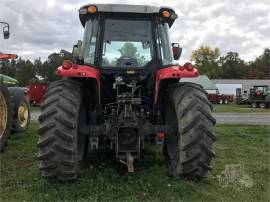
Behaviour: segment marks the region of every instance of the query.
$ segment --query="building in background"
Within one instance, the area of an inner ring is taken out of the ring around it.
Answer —
[[[200,76],[193,78],[183,78],[179,81],[182,82],[189,82],[201,85],[204,89],[205,90],[209,93],[207,94],[218,94],[218,89],[216,85],[205,75],[200,75]]]
[[[247,79],[249,80],[235,79],[212,79],[213,83],[218,87],[220,94],[231,94],[236,95],[236,90],[237,88],[241,88],[241,89],[243,96],[248,96],[250,89],[254,86],[268,85],[270,88],[270,80],[255,80]]]

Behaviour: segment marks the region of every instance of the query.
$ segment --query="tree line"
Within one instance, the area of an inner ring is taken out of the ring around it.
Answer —
[[[254,61],[247,62],[240,58],[239,54],[236,52],[229,52],[225,55],[221,57],[220,49],[207,46],[202,46],[192,52],[191,59],[195,64],[195,66],[199,71],[201,75],[207,75],[211,79],[270,79],[270,49],[265,49],[262,54],[257,57]],[[62,49],[59,53],[53,53],[49,55],[46,61],[41,61],[41,59],[37,59],[33,61],[28,60],[24,60],[20,57],[16,60],[9,60],[1,61],[0,68],[0,74],[4,74],[12,77],[18,80],[21,86],[27,86],[30,82],[35,83],[40,82],[49,83],[59,79],[59,77],[55,75],[55,69],[62,64],[64,60],[70,59],[72,58],[72,54]]]
[[[63,62],[65,60],[72,59],[72,54],[67,51],[63,50],[62,50],[58,53],[53,53],[49,55],[46,61],[42,62],[40,58],[39,59],[35,59],[33,62],[29,60],[23,60],[20,56],[17,60],[11,59],[13,60],[7,60],[1,61],[0,66],[0,74],[2,74],[7,75],[16,79],[19,81],[20,86],[26,86],[30,83],[49,83],[58,80],[59,78],[55,73],[56,68],[60,66]]]
[[[262,54],[257,57],[254,61],[247,62],[240,58],[239,54],[236,52],[227,52],[226,56],[221,56],[220,49],[216,48],[212,48],[208,46],[202,46],[197,49],[193,51],[191,56],[191,60],[195,62],[195,67],[199,70],[200,74],[205,74],[211,79],[270,79],[270,49],[268,48],[263,50]]]

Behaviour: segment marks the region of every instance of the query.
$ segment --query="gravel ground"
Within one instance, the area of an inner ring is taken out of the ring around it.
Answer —
[[[36,111],[32,111],[31,114],[31,120],[36,121],[37,121],[40,114],[40,112]]]
[[[213,113],[213,114],[216,119],[218,124],[243,124],[262,125],[270,125],[270,113],[233,113],[230,112],[226,113]],[[38,120],[40,113],[41,112],[35,111],[31,113],[31,120]]]
[[[219,124],[244,124],[261,125],[270,125],[270,113],[234,113],[228,112],[230,113],[214,113],[214,116]]]

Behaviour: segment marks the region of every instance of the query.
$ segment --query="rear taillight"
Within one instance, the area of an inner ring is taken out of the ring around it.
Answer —
[[[159,141],[163,141],[165,136],[165,133],[163,132],[158,132],[156,135],[156,139]]]
[[[194,68],[192,64],[190,63],[186,63],[183,65],[184,69],[185,69],[189,71],[192,71]]]
[[[73,64],[71,60],[64,60],[63,65],[62,63],[62,68],[66,70],[70,69],[71,67],[72,69]]]

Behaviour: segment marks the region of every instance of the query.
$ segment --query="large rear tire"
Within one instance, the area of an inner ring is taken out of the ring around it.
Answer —
[[[201,87],[197,85],[189,83],[183,83],[172,88],[169,94],[169,102],[166,113],[166,120],[167,124],[175,125],[179,130],[173,134],[166,134],[164,145],[164,151],[165,157],[168,162],[170,175],[179,176],[193,180],[198,180],[207,177],[208,172],[211,168],[210,163],[215,154],[213,150],[213,143],[216,139],[213,133],[213,127],[216,121],[211,115],[212,105],[207,99],[207,95]]]
[[[41,114],[39,118],[40,123],[38,147],[39,151],[38,157],[39,161],[39,167],[43,176],[52,182],[60,182],[72,180],[77,178],[84,160],[86,149],[86,145],[87,141],[81,139],[78,133],[78,130],[80,118],[80,110],[82,101],[80,84],[72,80],[62,80],[54,82],[50,85],[47,92],[44,97],[44,101],[41,107]]]
[[[0,83],[0,151],[3,152],[5,144],[7,143],[8,137],[10,134],[11,127],[12,121],[12,103],[11,98],[9,94],[8,90],[4,83],[1,80]]]

